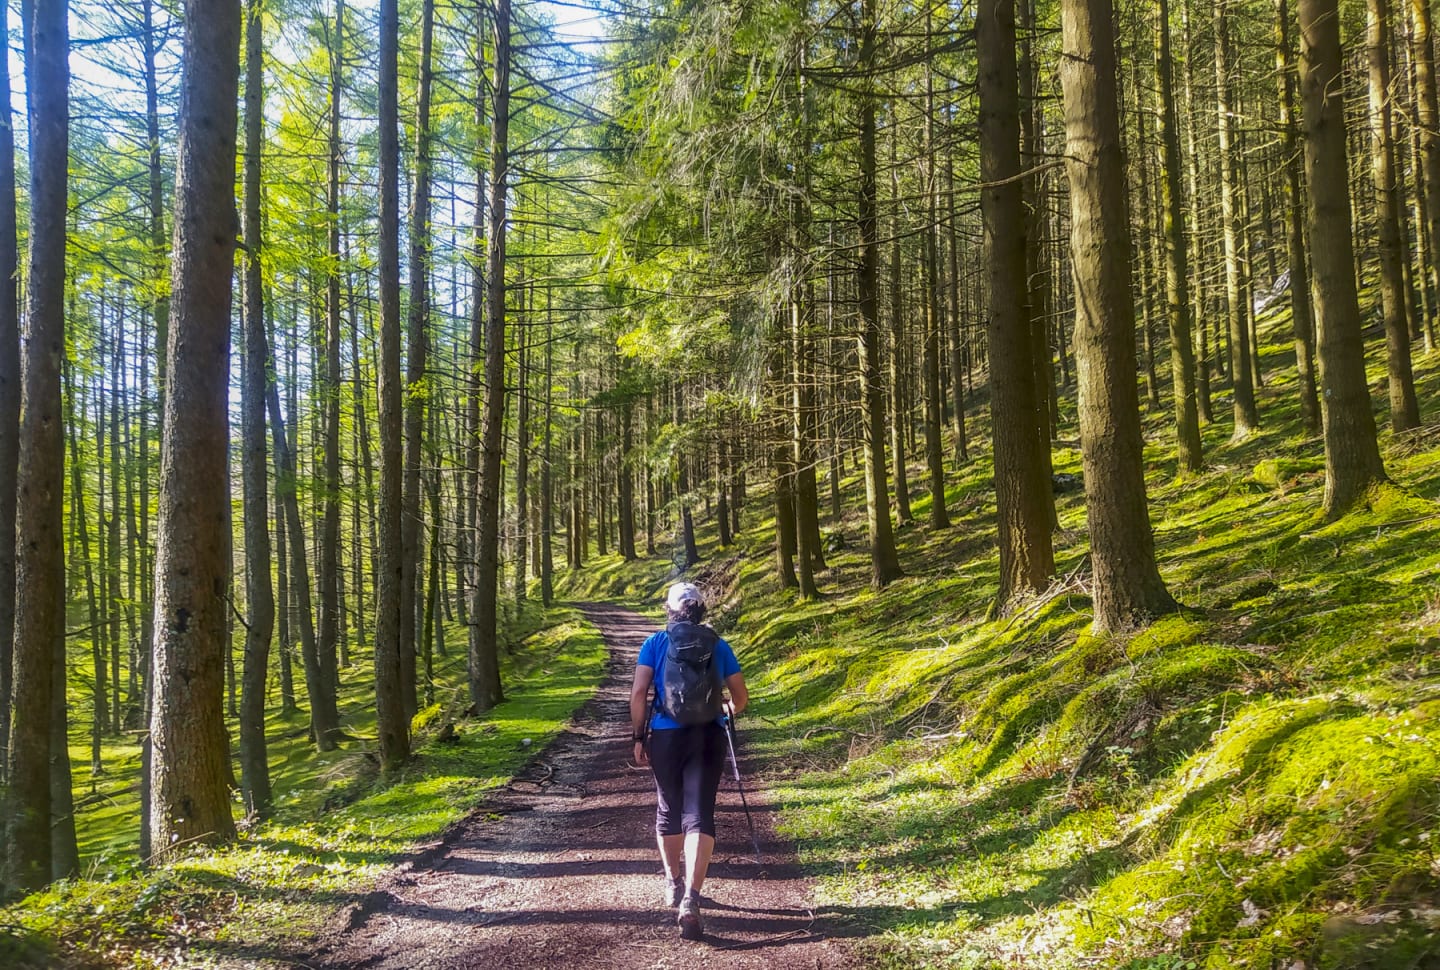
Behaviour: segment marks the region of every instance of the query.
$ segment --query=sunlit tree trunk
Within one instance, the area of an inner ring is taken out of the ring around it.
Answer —
[[[64,347],[68,126],[68,3],[64,0],[34,0],[25,30],[27,96],[30,139],[30,216],[28,284],[28,324],[22,347],[22,393],[17,504],[16,584],[26,595],[17,598],[13,649],[13,723],[10,739],[11,766],[7,804],[8,884],[19,889],[39,889],[52,878],[50,729],[57,676],[63,685],[63,666],[56,670],[55,653],[63,645],[65,592],[63,512],[64,471],[61,375]]]
[[[1301,149],[1295,132],[1295,78],[1289,0],[1275,0],[1277,82],[1279,86],[1279,123],[1285,186],[1285,225],[1294,339],[1302,419],[1307,430],[1313,433],[1320,430],[1320,407],[1316,391],[1314,317],[1312,304],[1308,256],[1305,248]]]
[[[508,139],[510,116],[510,0],[497,0],[493,26],[495,58],[492,100],[486,275],[485,358],[485,398],[481,428],[481,460],[477,514],[478,570],[471,611],[469,674],[471,699],[477,711],[484,712],[504,700],[498,661],[498,583],[499,507],[502,482],[503,430],[505,412],[506,218],[510,168]]]
[[[402,616],[404,561],[401,518],[403,501],[401,336],[399,268],[399,165],[397,84],[398,34],[397,0],[381,0],[379,11],[379,100],[378,113],[379,217],[378,264],[380,320],[378,378],[380,449],[380,483],[375,641],[374,658],[377,723],[382,770],[395,771],[410,758],[410,739],[402,686],[401,627],[413,623],[413,616]]]
[[[1440,251],[1440,97],[1437,93],[1437,85],[1431,9],[1430,0],[1409,0],[1412,22],[1411,44],[1415,65],[1417,115],[1422,171],[1416,174],[1417,181],[1423,178],[1425,192],[1425,217],[1432,254]],[[1440,260],[1432,257],[1432,261],[1424,268],[1436,300],[1440,302]],[[1433,322],[1427,320],[1426,336],[1433,335]]]
[[[1182,471],[1193,472],[1201,469],[1203,462],[1195,379],[1192,337],[1192,311],[1189,289],[1189,263],[1180,166],[1179,125],[1174,94],[1169,1],[1160,0],[1157,21],[1157,69],[1160,98],[1159,123],[1163,165],[1160,180],[1165,247],[1166,299],[1171,348],[1172,380],[1179,466]]]
[[[1071,248],[1076,311],[1075,342],[1078,375],[1080,427],[1094,585],[1094,627],[1097,631],[1130,629],[1177,608],[1156,568],[1147,503],[1137,389],[1135,383],[1134,316],[1129,255],[1131,248],[1117,105],[1113,13],[1110,0],[1063,0],[1061,76],[1067,144],[1067,167],[1071,188]]]
[[[868,526],[871,557],[871,580],[873,586],[884,587],[902,575],[895,546],[889,508],[885,453],[885,404],[881,381],[880,326],[878,315],[878,222],[876,208],[876,102],[873,80],[868,75],[876,59],[876,0],[861,0],[861,26],[859,65],[863,76],[859,118],[860,174],[857,228],[860,242],[859,267],[856,282],[860,314],[858,342]]]
[[[894,493],[897,518],[902,525],[911,523],[913,515],[910,503],[905,430],[911,419],[905,398],[904,363],[905,331],[902,247],[900,167],[897,160],[899,126],[891,124],[889,134],[890,183],[892,198],[891,238],[888,265],[890,290],[888,375],[889,437],[894,473]],[[832,483],[839,476],[832,475]]]
[[[922,152],[925,158],[923,179],[925,226],[922,274],[924,283],[924,325],[922,362],[924,391],[925,450],[931,497],[930,525],[932,529],[950,528],[950,519],[947,511],[942,441],[944,409],[941,387],[941,304],[943,300],[938,251],[938,206],[939,182],[934,140],[934,75],[927,62],[925,78],[925,118],[922,130]],[[927,6],[926,22],[929,31],[931,15]]]
[[[261,172],[264,121],[263,70],[263,18],[260,0],[249,0],[246,10],[245,137],[244,168],[244,306],[241,393],[242,452],[242,489],[246,593],[248,616],[244,650],[239,735],[242,794],[246,815],[264,819],[270,813],[271,797],[265,729],[268,662],[275,610],[272,581],[265,415],[267,390],[268,344],[264,314],[264,284],[262,279]]]
[[[186,0],[172,287],[173,324],[168,350],[168,384],[165,402],[156,573],[153,739],[151,844],[158,858],[185,844],[229,840],[235,835],[229,800],[230,763],[222,700],[231,558],[230,495],[227,468],[231,288],[236,228],[234,201],[240,10],[237,0]]]
[[[1242,231],[1240,194],[1245,190],[1239,180],[1231,79],[1230,0],[1215,0],[1213,21],[1215,37],[1216,107],[1218,117],[1221,205],[1223,228],[1226,305],[1229,325],[1230,363],[1235,438],[1244,438],[1259,426],[1251,376],[1248,308],[1245,295],[1248,287],[1243,273],[1244,257],[1241,246]]]
[[[1053,574],[1051,491],[1048,470],[1048,415],[1041,405],[1035,384],[1026,254],[1026,217],[1020,173],[1021,167],[1014,0],[981,0],[976,19],[982,214],[984,230],[992,396],[994,462],[1001,565],[997,608],[1004,612],[1016,597],[1044,590]]]
[[[1397,183],[1393,112],[1391,106],[1391,45],[1390,8],[1388,0],[1367,0],[1367,50],[1369,65],[1369,96],[1371,139],[1371,169],[1377,206],[1381,303],[1387,342],[1388,381],[1391,429],[1402,432],[1419,426],[1419,415],[1411,364],[1408,288],[1405,284],[1400,192]]]
[[[421,462],[427,396],[430,386],[426,373],[428,364],[430,309],[432,131],[430,117],[432,77],[431,57],[434,15],[432,0],[423,0],[421,14],[414,179],[409,238],[409,291],[404,430],[404,465],[400,599],[400,687],[405,713],[411,716],[418,710],[416,640],[420,539],[423,528]]]
[[[318,590],[319,610],[316,643],[316,675],[323,686],[327,700],[337,692],[337,655],[340,621],[339,588],[340,572],[340,402],[342,391],[341,356],[340,171],[342,149],[340,139],[342,88],[341,64],[345,33],[345,4],[340,0],[335,5],[334,33],[330,40],[330,90],[326,204],[326,286],[323,372],[315,383],[323,419],[320,503],[322,510],[318,556]],[[332,729],[338,731],[338,704]]]
[[[1300,77],[1305,129],[1304,149],[1308,186],[1308,221],[1311,249],[1326,464],[1324,508],[1328,517],[1342,514],[1385,478],[1365,374],[1365,361],[1351,238],[1351,218],[1341,77],[1343,68],[1336,0],[1298,0],[1301,48]]]
[[[7,40],[0,52],[0,785],[6,781],[9,763],[9,740],[12,687],[12,657],[16,602],[16,519],[21,395],[20,342],[18,323],[18,256],[15,178],[15,144],[9,69],[9,4],[0,6],[0,36]]]

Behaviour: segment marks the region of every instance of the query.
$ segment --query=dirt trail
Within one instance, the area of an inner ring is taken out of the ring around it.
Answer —
[[[761,865],[753,861],[746,821],[731,777],[722,784],[717,812],[718,842],[705,893],[705,942],[692,944],[678,939],[673,914],[660,900],[661,871],[653,839],[653,785],[648,771],[631,766],[628,718],[628,688],[638,647],[654,624],[617,606],[593,605],[583,608],[601,630],[611,651],[608,676],[595,697],[521,778],[489,800],[436,851],[391,874],[361,907],[352,908],[333,929],[326,944],[303,960],[303,966],[372,970],[438,968],[580,968],[827,968],[856,966],[856,962],[809,905],[810,893],[789,849],[774,834],[772,809],[764,792],[746,790],[760,839]]]

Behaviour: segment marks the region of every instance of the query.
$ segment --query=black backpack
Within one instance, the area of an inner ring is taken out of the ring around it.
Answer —
[[[715,721],[722,713],[722,683],[714,660],[718,636],[710,627],[679,620],[667,627],[668,644],[663,681],[659,686],[657,699],[662,710],[681,726],[699,725]]]

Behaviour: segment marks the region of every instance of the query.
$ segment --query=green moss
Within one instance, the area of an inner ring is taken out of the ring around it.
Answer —
[[[277,819],[246,830],[236,845],[198,851],[160,870],[140,871],[125,837],[91,861],[86,878],[61,883],[0,911],[0,926],[14,927],[11,938],[0,937],[0,952],[36,941],[77,959],[115,961],[117,955],[167,942],[181,926],[210,927],[205,931],[185,930],[186,948],[237,938],[251,945],[308,933],[330,918],[339,904],[368,889],[396,856],[419,840],[432,839],[509,779],[554,737],[600,681],[608,653],[597,631],[572,611],[558,611],[545,628],[533,631],[504,659],[508,699],[479,720],[460,720],[454,741],[426,743],[423,728],[435,726],[444,712],[454,710],[464,690],[463,677],[436,689],[441,699],[417,715],[417,749],[411,762],[393,778],[380,779],[364,752],[346,751],[307,757],[292,749],[276,772]],[[290,780],[310,777],[322,761],[327,767],[309,787],[291,786]],[[520,620],[533,629],[539,613]]]
[[[985,619],[998,582],[988,464],[979,460],[954,472],[946,496],[963,506],[964,529],[932,534],[920,526],[900,533],[900,559],[911,576],[880,592],[868,588],[868,562],[859,548],[833,557],[821,605],[799,604],[769,576],[768,522],[754,528],[740,621],[733,632],[754,682],[758,746],[796,770],[774,776],[785,831],[800,842],[804,862],[822,875],[820,898],[838,918],[872,934],[863,952],[876,966],[1114,968],[1422,966],[1440,956],[1434,913],[1440,906],[1440,872],[1432,852],[1440,835],[1440,703],[1433,698],[1434,646],[1440,642],[1440,516],[1440,448],[1415,438],[1386,460],[1403,488],[1381,489],[1353,514],[1329,523],[1319,517],[1324,462],[1319,442],[1299,429],[1293,382],[1280,371],[1260,393],[1266,429],[1237,444],[1221,424],[1205,428],[1209,469],[1177,482],[1164,413],[1149,417],[1152,514],[1162,575],[1188,609],[1128,638],[1089,636],[1083,500],[1058,497],[1057,572],[1082,579],[999,620]],[[838,529],[863,536],[863,511],[853,495]],[[1424,360],[1421,385],[1440,391],[1440,360]],[[1056,471],[1079,471],[1078,451],[1057,451]],[[1277,337],[1266,352],[1289,353]],[[1289,326],[1283,312],[1266,326]]]

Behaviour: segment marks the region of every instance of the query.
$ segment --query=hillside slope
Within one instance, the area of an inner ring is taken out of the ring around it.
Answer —
[[[1395,486],[1337,523],[1321,521],[1322,443],[1301,434],[1283,337],[1268,335],[1261,433],[1235,444],[1222,424],[1206,429],[1207,472],[1177,481],[1164,412],[1148,416],[1151,507],[1162,574],[1187,611],[1134,636],[1089,636],[1085,519],[1081,495],[1060,495],[1056,548],[1061,582],[1007,619],[987,617],[998,582],[991,470],[984,454],[951,479],[947,500],[958,525],[940,534],[910,526],[899,531],[905,578],[880,593],[869,589],[862,509],[852,503],[825,525],[833,545],[819,603],[802,604],[772,576],[770,521],[755,521],[732,550],[715,550],[695,571],[724,601],[715,617],[741,651],[757,695],[744,733],[773,760],[787,833],[822,879],[823,903],[876,934],[869,955],[881,966],[1395,968],[1440,966],[1440,691],[1436,655],[1440,632],[1440,428],[1381,441]],[[606,563],[589,580],[616,591],[629,575],[653,595],[657,573]],[[1440,374],[1433,358],[1419,365],[1421,401],[1435,400]],[[1074,442],[1056,450],[1056,473],[1080,473]],[[1383,402],[1383,369],[1372,359],[1375,399]],[[917,521],[925,521],[928,496],[913,497]]]

